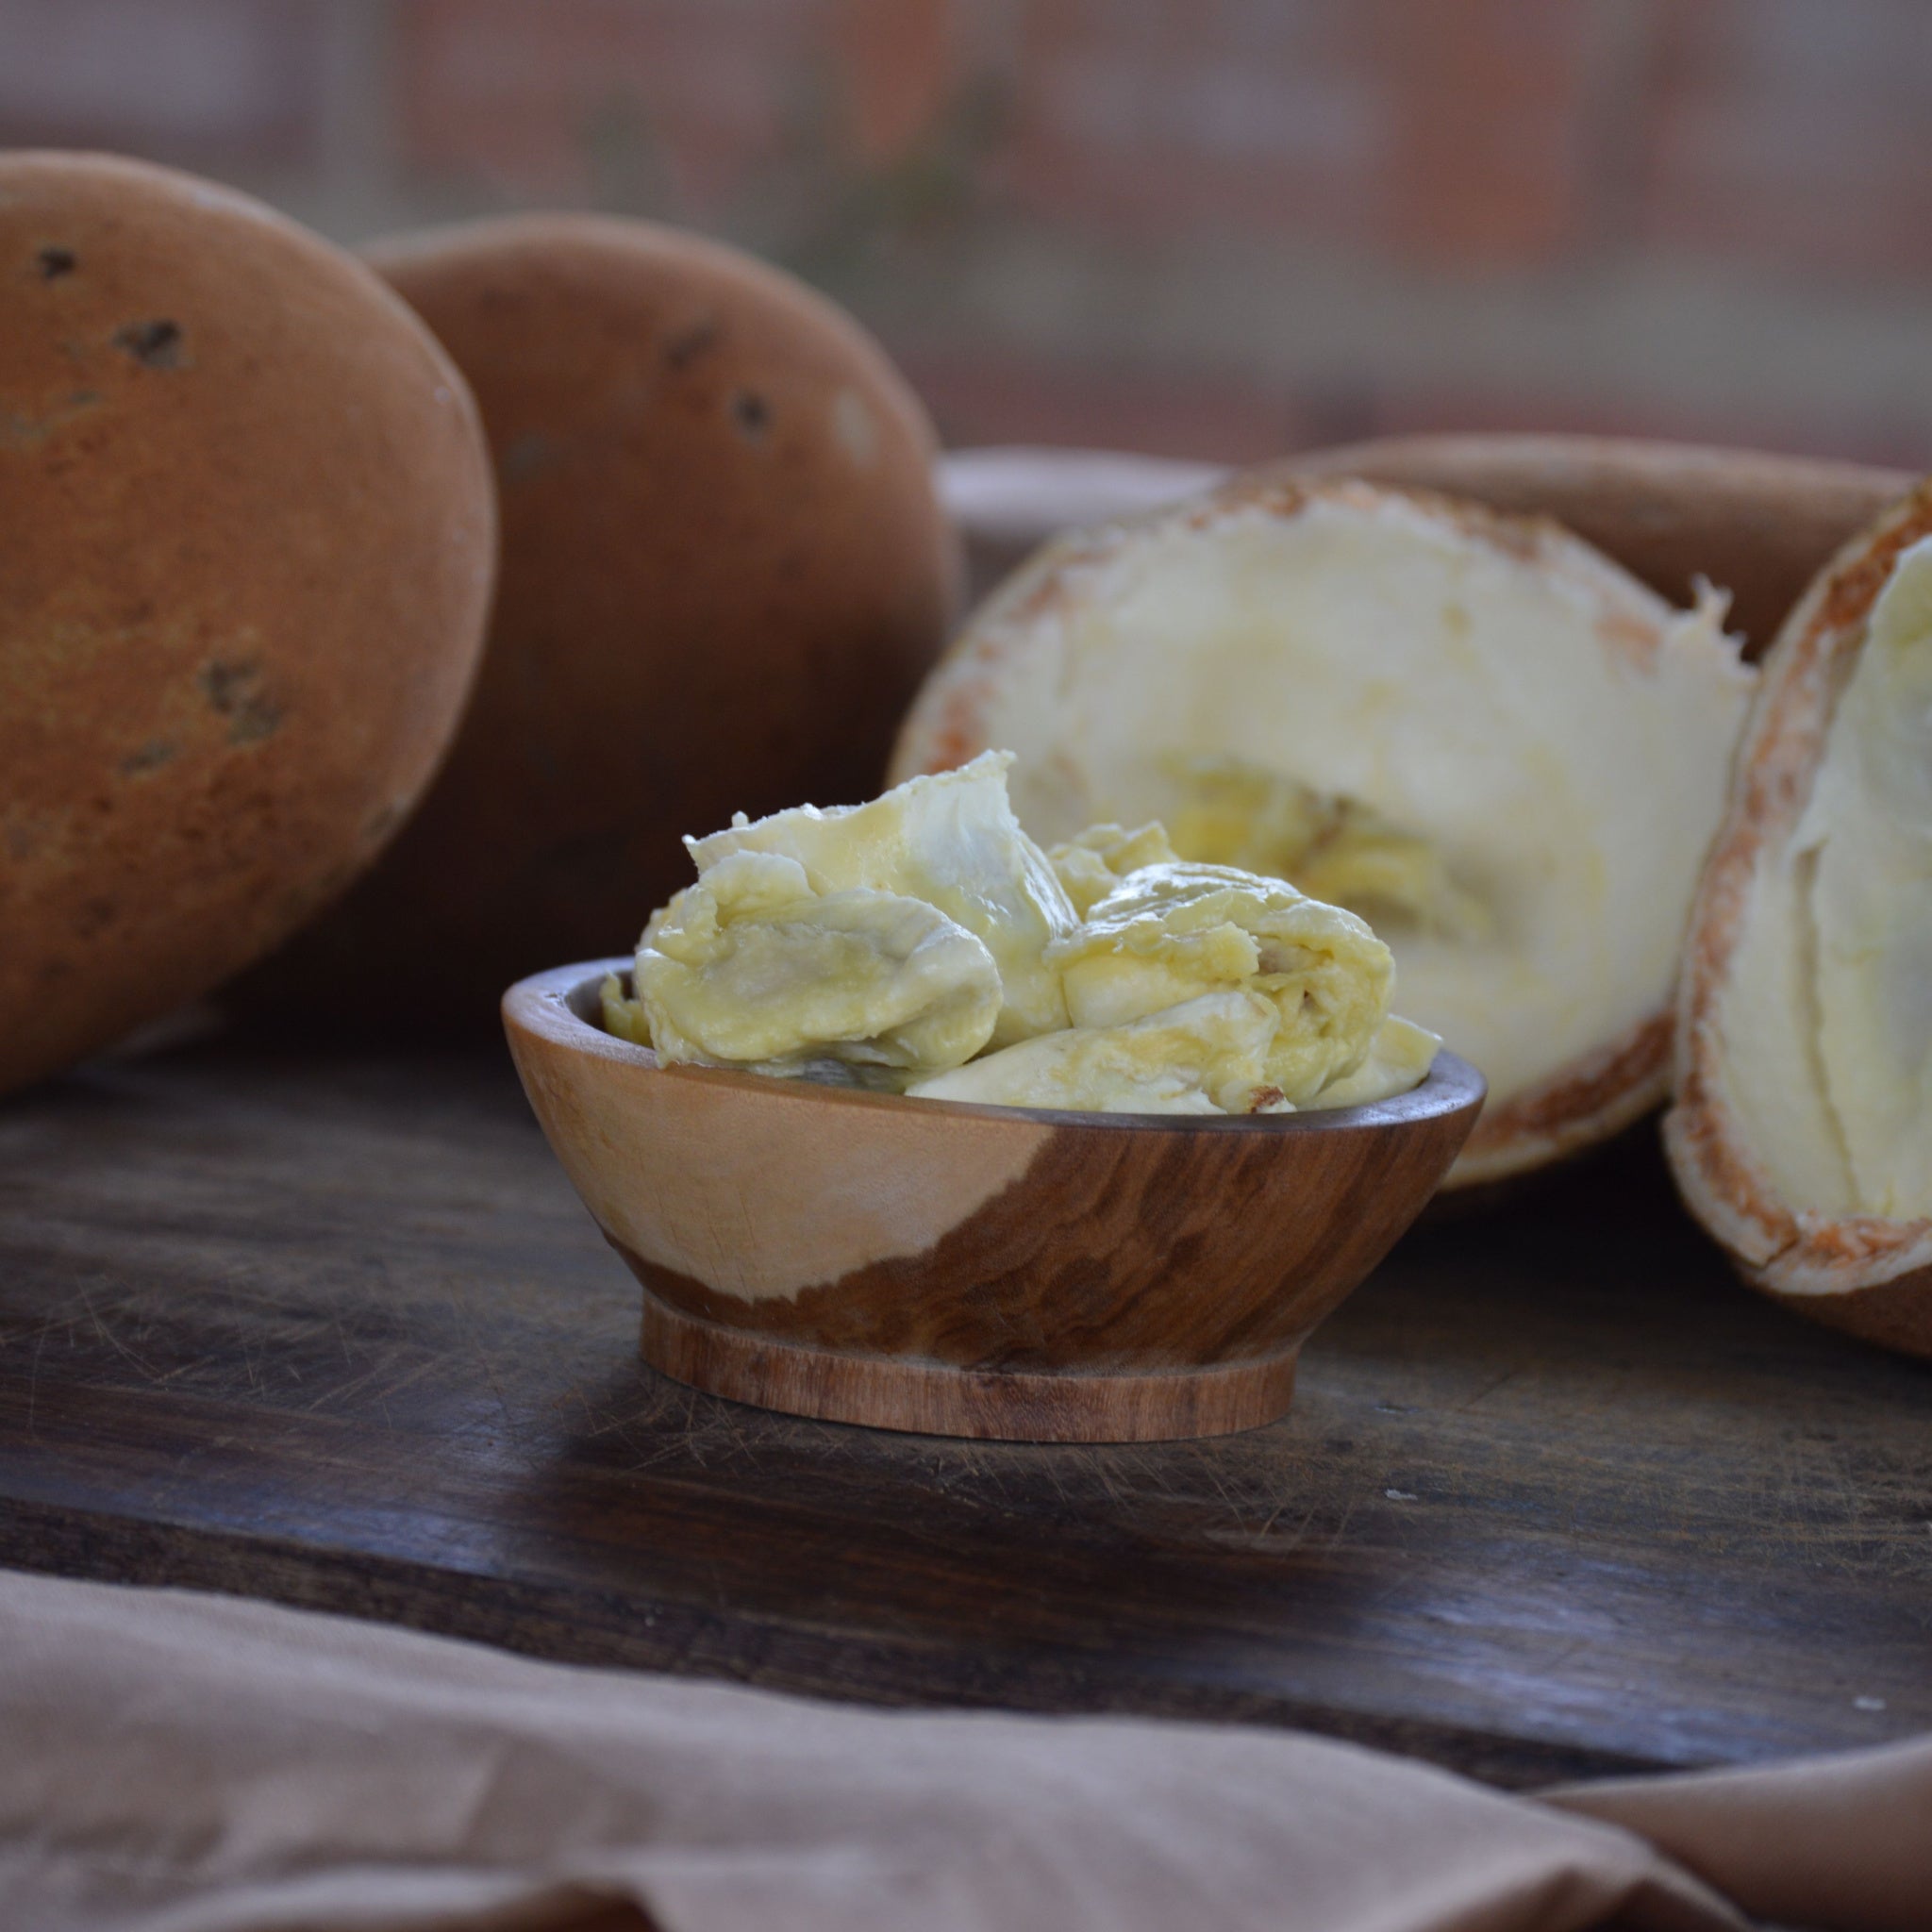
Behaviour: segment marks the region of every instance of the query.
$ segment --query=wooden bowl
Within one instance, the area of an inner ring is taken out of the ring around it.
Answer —
[[[1099,1115],[923,1101],[708,1069],[669,1066],[597,1024],[599,983],[630,965],[623,958],[565,966],[517,983],[502,1003],[509,1044],[531,1105],[577,1192],[644,1288],[643,1356],[667,1375],[721,1395],[793,1413],[908,1430],[1005,1440],[1106,1441],[1218,1435],[1272,1421],[1289,1407],[1299,1346],[1414,1221],[1473,1129],[1485,1091],[1480,1074],[1446,1051],[1421,1088],[1377,1106],[1283,1116]]]

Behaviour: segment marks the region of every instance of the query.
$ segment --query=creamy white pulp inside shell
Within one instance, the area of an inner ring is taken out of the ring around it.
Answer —
[[[1790,1207],[1834,1218],[1855,1212],[1908,1220],[1932,1214],[1932,538],[1903,551],[1869,618],[1866,640],[1834,710],[1808,799],[1790,841],[1760,852],[1719,1012],[1720,1067],[1736,1125]]]
[[[1398,961],[1396,1006],[1485,1072],[1495,1106],[1625,1034],[1667,1006],[1698,869],[1722,810],[1730,753],[1754,678],[1723,631],[1720,601],[1682,613],[1582,543],[1551,535],[1530,548],[1474,532],[1447,513],[1397,496],[1314,501],[1288,517],[1258,507],[1144,526],[1110,555],[1074,565],[1067,597],[1028,609],[1025,575],[974,625],[999,661],[977,728],[1020,755],[1010,789],[1022,822],[1041,841],[1062,840],[1096,820],[1174,819],[1185,807],[1184,762],[1225,756],[1362,803],[1436,844],[1453,880],[1484,908],[1480,931],[1433,931],[1375,923]],[[1009,615],[1026,645],[1004,654],[997,634]]]

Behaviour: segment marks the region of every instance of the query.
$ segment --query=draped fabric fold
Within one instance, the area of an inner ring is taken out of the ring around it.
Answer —
[[[422,1927],[577,1927],[627,1903],[667,1932],[1737,1932],[1749,1923],[1720,1890],[1761,1915],[1856,1932],[1932,1924],[1932,1753],[1920,1746],[1782,1770],[1572,1790],[1551,1805],[1506,1796],[1416,1763],[1290,1732],[1140,1721],[871,1710],[719,1685],[541,1663],[467,1643],[245,1601],[0,1573],[0,1890],[6,1924],[29,1932],[422,1932]]]

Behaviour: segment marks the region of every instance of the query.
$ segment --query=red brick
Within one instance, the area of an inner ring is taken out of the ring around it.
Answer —
[[[1221,0],[1120,8],[1103,0],[1037,0],[1025,12],[1014,70],[1016,138],[1008,176],[1018,198],[1035,211],[1071,223],[1156,232],[1204,221],[1228,228],[1258,224],[1273,231],[1304,220],[1340,230],[1357,225],[1369,210],[1388,136],[1384,100],[1375,74],[1354,58],[1340,6],[1327,4],[1274,10]]]
[[[520,198],[582,198],[598,187],[601,148],[613,139],[636,145],[647,169],[662,171],[673,211],[701,219],[718,209],[757,169],[784,154],[791,127],[815,111],[829,83],[824,7],[817,0],[763,0],[756,7],[692,0],[409,0],[403,12],[400,42],[402,136],[406,157],[416,165],[480,177]]]
[[[1581,111],[1589,75],[1585,14],[1571,0],[1318,0],[1290,8],[1263,0],[1155,0],[1127,11],[1105,0],[1037,0],[1027,10],[1016,68],[1018,136],[1008,178],[1022,202],[1056,219],[1146,233],[1200,225],[1312,236],[1462,262],[1536,260],[1568,244],[1579,227],[1583,192]]]
[[[1642,208],[1642,239],[1653,245],[1788,266],[1918,280],[1932,271],[1932,146],[1925,135],[1932,109],[1932,11],[1919,0],[1666,0],[1657,36]]]
[[[319,54],[324,0],[0,0],[0,145],[98,146],[191,165],[242,165],[289,161],[312,154],[319,125],[321,75]]]
[[[841,0],[835,17],[835,41],[842,62],[851,145],[862,162],[886,165],[908,153],[934,127],[945,108],[957,76],[958,38],[952,0]]]
[[[1583,225],[1589,39],[1580,0],[1029,0],[996,13],[969,0],[409,0],[403,37],[405,151],[419,164],[481,175],[523,198],[598,192],[600,138],[627,139],[668,181],[667,205],[695,220],[719,219],[739,196],[768,229],[773,213],[808,231],[845,189],[899,161],[938,131],[967,89],[1002,91],[1010,103],[1010,136],[994,155],[952,156],[1036,218],[1145,239],[1212,227],[1266,237],[1304,235],[1458,264],[1539,261],[1572,246]]]
[[[1587,195],[1589,43],[1585,9],[1572,0],[1379,0],[1354,12],[1374,37],[1370,50],[1389,87],[1391,136],[1380,190],[1379,227],[1386,244],[1417,257],[1463,263],[1511,263],[1548,258],[1582,238]]]

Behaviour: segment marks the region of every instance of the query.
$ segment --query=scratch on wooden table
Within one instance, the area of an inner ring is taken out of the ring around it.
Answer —
[[[0,1131],[19,1121],[0,1186],[0,1561],[277,1595],[584,1660],[741,1676],[822,1694],[1290,1722],[1421,1753],[1507,1782],[1862,1743],[1932,1726],[1932,1433],[1924,1425],[1932,1372],[1803,1324],[1740,1290],[1676,1207],[1654,1154],[1618,1155],[1489,1221],[1413,1236],[1320,1332],[1283,1424],[1215,1442],[1054,1450],[884,1434],[770,1415],[680,1390],[637,1361],[637,1291],[568,1190],[501,1065],[477,1058],[275,1058],[258,1049],[144,1063],[6,1103]]]

